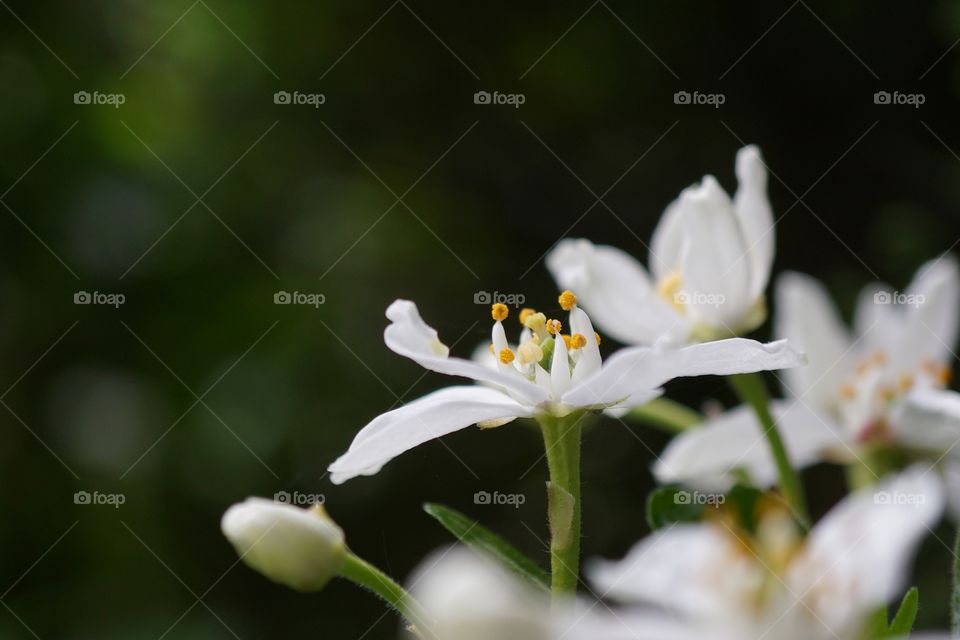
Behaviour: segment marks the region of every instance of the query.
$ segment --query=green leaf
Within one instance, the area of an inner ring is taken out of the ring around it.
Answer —
[[[511,571],[529,580],[538,587],[549,588],[550,578],[547,572],[536,563],[498,535],[458,511],[437,503],[426,503],[423,507],[424,511],[435,519],[459,540],[470,547],[496,559]]]
[[[649,496],[647,502],[647,519],[651,528],[655,530],[674,523],[683,522],[695,522],[699,521],[706,505],[701,502],[693,501],[691,492],[675,487],[661,487],[652,492]]]
[[[912,587],[905,595],[895,616],[888,629],[888,637],[894,637],[905,636],[911,632],[917,615],[919,603],[919,593],[917,587]]]

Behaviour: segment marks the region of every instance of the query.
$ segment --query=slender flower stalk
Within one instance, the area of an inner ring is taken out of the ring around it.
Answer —
[[[348,553],[340,570],[340,576],[349,580],[360,586],[369,590],[377,595],[396,612],[410,623],[409,630],[419,638],[428,638],[429,620],[422,606],[399,584],[377,567],[352,553]]]
[[[803,526],[808,529],[811,523],[805,500],[803,488],[798,472],[792,466],[784,443],[775,420],[770,411],[768,394],[763,379],[757,374],[741,374],[728,377],[731,385],[744,403],[748,404],[754,412],[762,428],[777,470],[780,486],[788,505]]]
[[[561,418],[542,416],[539,421],[543,435],[550,476],[548,487],[548,519],[551,535],[551,591],[555,597],[575,592],[579,578],[581,523],[581,496],[580,463],[582,424],[587,414],[583,413],[577,413]]]
[[[628,415],[635,420],[646,423],[672,433],[682,432],[703,422],[705,418],[702,414],[684,405],[665,397],[660,397],[652,400],[645,404],[631,410]]]

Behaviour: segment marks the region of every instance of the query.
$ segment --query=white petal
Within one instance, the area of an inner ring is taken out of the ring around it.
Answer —
[[[578,357],[572,378],[573,382],[577,383],[596,373],[601,367],[601,357],[593,326],[587,314],[576,306],[571,309],[569,317],[571,335],[579,333],[586,339],[586,344],[577,351]]]
[[[784,373],[789,394],[812,404],[819,409],[826,409],[834,404],[844,377],[850,373],[854,356],[850,351],[851,339],[825,289],[819,282],[808,276],[793,272],[787,272],[778,279],[776,289],[777,312],[775,318],[775,333],[778,338],[787,339],[805,352],[809,362],[806,366],[794,368]]]
[[[411,359],[427,369],[444,374],[464,377],[500,386],[527,403],[536,404],[547,399],[547,392],[514,371],[499,371],[470,360],[449,357],[447,347],[440,343],[436,331],[422,320],[415,303],[405,300],[397,300],[388,307],[386,314],[391,323],[384,331],[384,340],[388,348],[400,355]]]
[[[584,239],[565,239],[547,256],[547,266],[561,288],[573,291],[578,296],[578,304],[588,311],[603,332],[622,342],[629,344],[648,344],[667,334],[677,340],[686,338],[690,330],[690,323],[656,293],[643,266],[627,253],[610,246],[595,245]]]
[[[649,260],[650,270],[656,280],[659,281],[682,269],[683,254],[686,243],[683,219],[685,215],[685,208],[682,204],[682,196],[670,203],[664,211],[652,235]]]
[[[813,529],[801,553],[795,560],[786,579],[791,589],[805,600],[831,629],[850,628],[867,613],[892,600],[904,585],[914,549],[940,518],[944,500],[941,484],[935,473],[921,467],[912,467],[904,472],[890,477],[879,485],[851,494],[827,514]]]
[[[718,527],[703,525],[681,525],[655,532],[635,545],[621,561],[595,560],[586,564],[585,572],[600,597],[608,597],[625,602],[659,605],[671,611],[698,617],[720,616],[727,612],[738,586],[748,579],[754,569],[752,559],[742,554],[732,553],[731,536]]]
[[[945,364],[954,358],[953,351],[957,341],[960,303],[960,277],[955,260],[950,257],[943,257],[923,265],[906,291],[905,303],[897,306],[904,314],[903,334],[898,341],[900,347],[895,350],[894,359],[897,364],[908,370],[913,369],[925,359],[932,359]]]
[[[428,637],[443,640],[548,640],[550,636],[550,603],[545,594],[538,592],[504,570],[491,559],[482,557],[463,547],[455,547],[435,552],[424,560],[410,579],[410,589],[414,598],[421,603],[429,619],[425,625],[429,630]]]
[[[750,144],[739,150],[736,157],[736,174],[739,182],[733,205],[741,226],[751,266],[750,298],[755,299],[762,295],[768,282],[775,251],[774,222],[771,205],[767,193],[767,171],[758,148]]]
[[[802,365],[805,360],[803,354],[785,340],[767,343],[740,338],[732,338],[678,348],[658,348],[636,347],[622,349],[606,360],[598,373],[566,393],[562,399],[565,404],[583,407],[621,402],[633,395],[658,388],[673,378],[706,375],[726,375],[787,368]]]
[[[374,475],[385,464],[402,453],[420,444],[480,422],[533,415],[532,410],[521,405],[500,391],[480,386],[460,386],[441,389],[377,417],[359,432],[348,450],[329,467],[332,482],[339,484],[358,475]]]
[[[960,394],[954,391],[928,388],[915,390],[907,394],[891,413],[890,426],[897,441],[909,447],[930,451],[936,456],[949,450],[954,457],[960,457],[960,398]]]
[[[774,485],[778,479],[777,469],[763,434],[763,430],[751,407],[742,405],[717,417],[709,419],[700,425],[682,432],[673,438],[654,465],[654,475],[660,483],[680,483],[705,491],[726,491],[737,481],[735,470],[744,469],[754,484],[764,488]],[[838,428],[829,418],[814,413],[804,403],[773,401],[770,406],[794,469],[802,468],[819,461],[821,452],[829,448],[845,447]]]
[[[700,186],[686,190],[681,196],[685,241],[682,262],[682,293],[687,294],[686,311],[696,319],[715,325],[726,325],[734,332],[753,303],[750,293],[751,266],[743,233],[728,196],[712,176],[706,176]]]
[[[570,387],[571,381],[571,376],[569,364],[569,357],[565,342],[559,334],[554,337],[554,349],[552,357],[550,376],[552,388],[555,396],[562,395]]]

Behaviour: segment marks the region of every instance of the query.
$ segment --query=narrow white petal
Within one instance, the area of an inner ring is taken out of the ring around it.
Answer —
[[[578,297],[578,304],[587,310],[602,331],[620,341],[629,344],[648,344],[665,335],[678,340],[685,339],[690,330],[690,322],[657,294],[643,266],[629,254],[610,246],[596,245],[584,239],[567,239],[560,242],[547,258],[547,266],[561,288],[573,291]]]
[[[771,205],[767,193],[767,171],[758,148],[752,144],[739,150],[736,157],[736,174],[739,182],[733,205],[741,226],[751,266],[750,298],[755,299],[762,295],[768,282],[774,256],[775,246],[774,222]]]
[[[928,451],[937,456],[948,451],[956,458],[960,458],[960,398],[960,394],[954,391],[929,388],[921,388],[908,393],[893,411],[889,423],[897,442],[910,447]]]
[[[915,548],[939,519],[943,508],[944,498],[940,480],[933,471],[916,466],[885,480],[879,485],[851,494],[827,514],[813,529],[801,553],[794,562],[787,578],[790,588],[798,594],[805,594],[804,600],[816,611],[826,625],[835,629],[849,628],[862,616],[891,601],[903,588]]]
[[[742,405],[683,432],[674,437],[654,465],[654,475],[660,483],[679,483],[705,491],[727,491],[736,481],[736,469],[745,470],[754,484],[764,488],[774,485],[778,479],[777,470],[761,426],[750,406]],[[803,468],[820,460],[822,452],[828,449],[845,448],[840,428],[828,417],[814,413],[804,403],[773,401],[770,407],[794,469]]]
[[[676,613],[706,618],[726,614],[738,586],[749,580],[754,569],[752,559],[742,554],[733,553],[731,537],[719,527],[703,525],[677,525],[667,529],[655,532],[635,545],[623,559],[616,561],[596,560],[586,563],[585,572],[599,596],[629,603],[658,605]]]
[[[586,340],[586,344],[578,350],[578,358],[572,379],[574,383],[578,383],[598,371],[601,367],[601,357],[593,326],[587,314],[576,306],[571,309],[569,317],[571,335],[580,333]]]
[[[565,342],[559,334],[554,337],[554,348],[551,365],[551,384],[553,389],[554,395],[562,395],[570,387],[571,381],[570,369],[568,360],[569,356]]]
[[[590,406],[620,402],[636,394],[658,388],[673,378],[706,375],[726,375],[787,368],[802,365],[805,361],[804,355],[786,340],[764,343],[742,338],[732,338],[678,348],[665,347],[659,348],[635,347],[620,350],[604,362],[600,371],[565,394],[563,403],[573,406]]]
[[[903,333],[894,354],[894,361],[909,370],[914,368],[926,358],[945,363],[955,359],[953,352],[957,342],[960,302],[960,277],[955,259],[948,256],[931,261],[921,267],[910,286],[906,289],[902,304],[897,305],[904,315]]]
[[[391,323],[384,331],[384,340],[388,348],[400,355],[411,359],[427,369],[444,374],[463,377],[500,386],[531,405],[547,400],[546,392],[514,371],[499,371],[470,360],[449,357],[448,348],[439,341],[436,331],[423,321],[415,304],[406,300],[397,300],[388,307],[386,314]]]
[[[347,452],[338,458],[329,468],[332,480],[336,485],[359,475],[374,475],[385,464],[402,453],[418,445],[477,423],[508,418],[532,416],[532,410],[521,405],[500,391],[480,386],[457,386],[438,390],[397,409],[378,416],[358,433]]]
[[[654,277],[658,281],[682,269],[683,254],[686,243],[683,219],[685,215],[685,208],[683,198],[679,197],[666,207],[652,235],[649,260],[650,270]]]
[[[685,306],[688,313],[698,320],[720,326],[728,325],[730,330],[735,330],[753,303],[750,292],[751,265],[743,233],[728,195],[712,176],[706,176],[700,186],[686,190],[681,196],[681,205],[684,209],[683,224],[686,245],[683,256],[681,292],[687,295]]]
[[[816,280],[803,274],[788,272],[778,278],[776,289],[777,310],[775,318],[775,334],[779,338],[788,340],[806,353],[809,364],[785,371],[785,382],[790,394],[812,404],[819,409],[825,409],[835,404],[842,381],[852,370],[855,354],[851,352],[851,339],[824,287]]]

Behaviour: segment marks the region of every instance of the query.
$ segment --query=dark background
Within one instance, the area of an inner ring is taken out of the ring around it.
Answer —
[[[232,501],[283,490],[322,494],[354,550],[400,578],[449,536],[419,510],[426,499],[459,507],[543,560],[545,467],[537,432],[520,424],[485,432],[471,428],[408,453],[374,476],[334,487],[322,474],[360,427],[381,412],[449,382],[390,353],[382,344],[383,310],[396,297],[409,297],[461,356],[488,338],[488,308],[472,304],[477,290],[522,293],[531,306],[550,307],[557,292],[539,258],[564,235],[611,243],[640,255],[663,208],[683,187],[711,172],[732,192],[734,154],[743,142],[759,144],[772,171],[770,193],[778,222],[776,269],[803,270],[825,280],[848,314],[858,287],[878,277],[902,288],[920,263],[953,247],[960,235],[960,131],[958,125],[960,7],[954,2],[601,2],[568,4],[377,2],[2,2],[0,8],[0,201],[0,400],[0,500],[0,636],[12,638],[389,638],[397,625],[371,597],[340,581],[313,595],[296,595],[243,567],[219,532],[219,516]],[[645,532],[642,503],[652,483],[648,468],[665,435],[606,420],[588,434],[584,449],[585,555],[618,555]],[[931,537],[921,559],[921,621],[926,627],[946,625],[949,550]],[[815,512],[821,513],[844,492],[841,472],[819,467],[806,474]],[[673,383],[671,396],[690,402],[731,399],[722,379]],[[273,305],[276,290],[324,293],[321,308]],[[522,508],[473,505],[479,490],[525,494]],[[723,93],[721,108],[673,104],[678,90]],[[874,105],[877,90],[924,94],[923,107]],[[73,304],[80,290],[125,294],[122,308]],[[73,504],[79,490],[124,494],[121,508]],[[477,90],[525,94],[522,107],[473,104]],[[273,104],[279,90],[325,94],[323,106]],[[124,94],[123,106],[74,104],[80,90]]]

